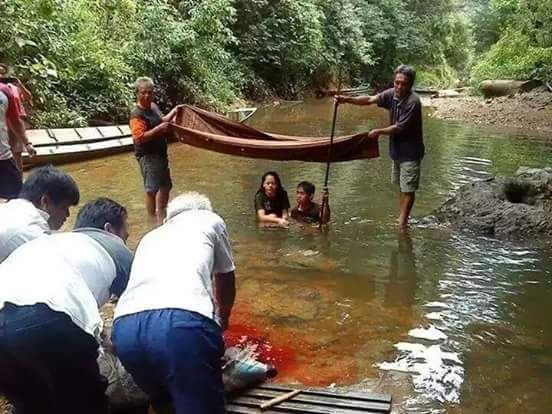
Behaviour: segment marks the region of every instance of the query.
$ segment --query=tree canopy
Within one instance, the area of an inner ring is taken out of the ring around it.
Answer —
[[[338,71],[348,85],[388,83],[394,67],[401,63],[410,63],[418,69],[418,82],[426,86],[443,86],[495,77],[552,79],[552,3],[548,0],[155,0],[4,0],[0,6],[0,61],[9,64],[36,97],[31,117],[34,126],[60,126],[83,125],[91,121],[124,122],[133,99],[132,81],[139,76],[151,76],[156,82],[161,105],[167,107],[181,101],[221,110],[239,98],[260,99],[274,95],[292,99],[310,90],[335,83]]]

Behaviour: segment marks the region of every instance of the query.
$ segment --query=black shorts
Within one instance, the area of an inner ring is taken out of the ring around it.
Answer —
[[[22,187],[22,175],[16,165],[14,158],[12,158],[5,160],[0,160],[0,198],[9,199],[17,198],[18,197]]]
[[[172,185],[168,163],[168,157],[157,154],[146,154],[138,157],[138,161],[143,179],[145,190],[149,193],[154,193],[162,188],[171,189]]]

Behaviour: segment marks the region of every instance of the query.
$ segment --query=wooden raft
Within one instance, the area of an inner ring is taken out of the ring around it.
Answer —
[[[284,413],[309,414],[350,414],[373,413],[379,414],[391,412],[391,397],[387,395],[355,392],[340,392],[325,388],[307,388],[296,386],[285,386],[273,384],[264,384],[228,400],[227,406],[227,414],[238,414],[263,413],[269,414]],[[273,406],[261,412],[260,406],[270,400],[286,394],[299,388],[301,392],[290,399]]]

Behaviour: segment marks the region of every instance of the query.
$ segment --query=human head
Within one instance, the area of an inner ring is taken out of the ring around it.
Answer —
[[[315,185],[307,181],[301,181],[297,186],[296,192],[297,200],[298,205],[303,206],[310,204],[312,202],[315,191]]]
[[[270,198],[273,198],[284,192],[279,175],[274,171],[270,171],[263,174],[261,181],[261,185],[258,191],[263,192]]]
[[[0,77],[5,77],[7,76],[9,71],[9,67],[8,65],[4,63],[0,63]]]
[[[50,165],[35,169],[27,178],[22,187],[19,197],[27,200],[33,203],[35,207],[49,214],[48,225],[53,230],[59,230],[69,215],[69,207],[78,204],[80,196],[78,186],[71,176],[59,169]]]
[[[135,92],[137,97],[137,103],[142,107],[146,108],[150,108],[154,95],[154,83],[152,79],[148,77],[140,77],[136,79],[134,84],[135,88]]]
[[[395,93],[397,97],[402,98],[406,96],[410,91],[415,81],[416,73],[415,69],[408,65],[400,65],[395,69],[394,74],[394,85]]]
[[[183,193],[170,201],[167,207],[167,213],[165,221],[167,221],[179,214],[185,211],[198,210],[203,210],[212,211],[212,206],[210,201],[208,197],[195,191]]]
[[[83,205],[77,214],[77,218],[74,227],[75,229],[89,227],[100,229],[116,235],[126,242],[129,236],[128,229],[128,217],[127,210],[120,204],[106,197],[101,197],[92,200]]]

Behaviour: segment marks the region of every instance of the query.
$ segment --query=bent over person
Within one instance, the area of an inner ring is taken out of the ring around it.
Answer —
[[[390,125],[384,128],[377,128],[370,131],[368,136],[374,138],[384,135],[390,135],[389,151],[392,162],[392,182],[400,186],[399,215],[399,226],[404,229],[408,224],[409,216],[415,200],[415,193],[419,186],[421,163],[425,150],[423,139],[422,116],[422,108],[420,99],[412,90],[416,74],[414,68],[406,65],[401,65],[394,71],[394,87],[386,90],[374,96],[351,97],[347,96],[336,96],[337,102],[358,105],[368,105],[375,104],[389,110]]]
[[[156,215],[159,222],[164,218],[172,184],[168,162],[167,145],[167,136],[169,132],[169,123],[177,113],[178,106],[172,109],[165,117],[153,101],[154,95],[154,84],[152,79],[147,77],[140,77],[135,82],[135,88],[137,100],[135,109],[132,111],[129,122],[134,143],[136,157],[140,167],[146,193],[146,210],[151,216]]]
[[[112,335],[112,340],[120,360],[142,390],[148,394],[156,412],[173,409],[178,414],[225,414],[224,389],[222,379],[221,358],[224,352],[222,332],[227,326],[235,296],[234,264],[225,224],[222,218],[215,214],[207,197],[191,192],[175,198],[169,205],[165,223],[144,236],[138,245],[128,287],[116,306]]]
[[[55,230],[59,230],[69,215],[69,208],[79,203],[80,196],[79,189],[73,178],[62,170],[52,166],[45,166],[33,170],[25,181],[18,197],[0,205],[0,263],[19,246],[31,240]]]
[[[132,261],[132,254],[120,237],[100,229],[86,227],[72,232],[40,237],[26,243],[13,252],[0,266],[0,393],[6,396],[15,406],[17,414],[108,414],[108,401],[105,393],[107,382],[100,374],[97,362],[99,343],[102,331],[102,322],[98,308],[107,302],[111,294],[120,295],[126,286]],[[126,220],[126,210],[111,202],[114,211],[125,215],[119,220]]]

